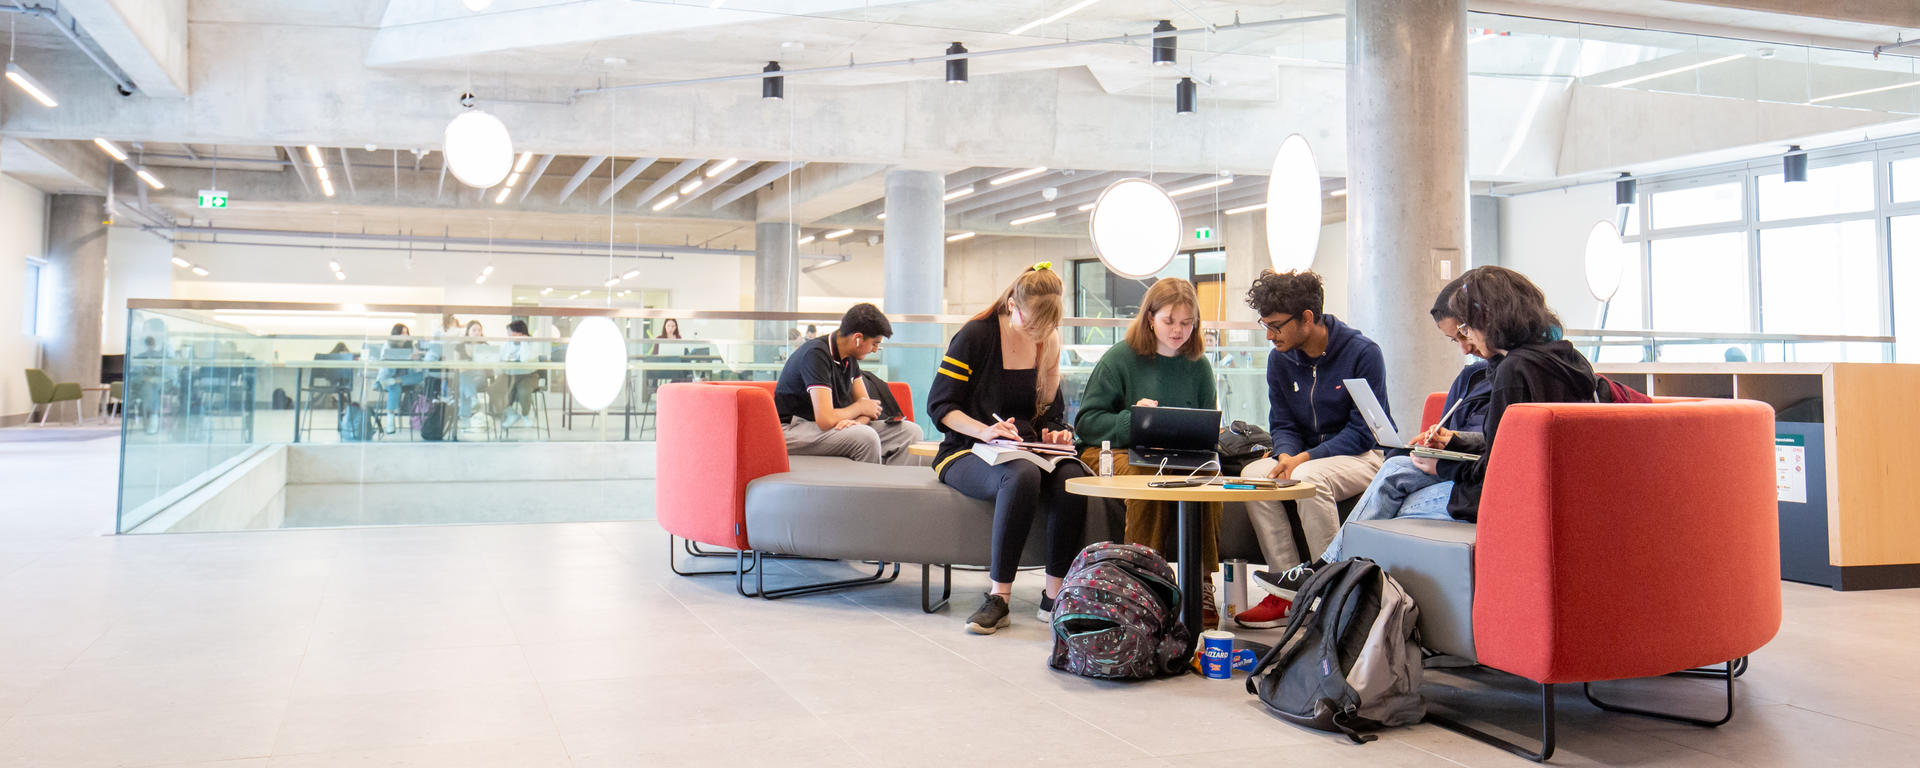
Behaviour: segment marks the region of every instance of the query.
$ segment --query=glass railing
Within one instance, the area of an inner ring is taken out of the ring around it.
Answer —
[[[1695,333],[1650,331],[1574,329],[1567,331],[1567,338],[1590,359],[1598,363],[1662,362],[1668,363],[1772,362],[1829,363],[1833,362],[1874,363],[1893,362],[1896,358],[1895,337],[1884,336],[1732,333]]]

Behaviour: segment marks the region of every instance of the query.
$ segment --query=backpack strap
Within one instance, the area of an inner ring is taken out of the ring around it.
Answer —
[[[1379,580],[1381,569],[1372,561],[1361,558],[1344,562],[1350,566],[1337,575],[1338,587],[1329,589],[1333,593],[1331,602],[1323,604],[1317,615],[1321,626],[1320,644],[1323,658],[1338,659],[1340,645],[1346,628],[1353,623],[1359,595],[1367,580]],[[1351,702],[1338,702],[1323,698],[1322,703],[1332,715],[1331,722],[1356,744],[1374,741],[1377,736],[1360,734],[1347,724],[1358,711],[1357,705]],[[1351,688],[1345,684],[1343,670],[1340,676],[1342,687],[1351,694]]]

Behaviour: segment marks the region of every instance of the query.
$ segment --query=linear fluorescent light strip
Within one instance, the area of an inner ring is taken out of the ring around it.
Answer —
[[[824,235],[825,239],[830,240],[835,240],[853,233],[853,229],[849,228],[830,232]]]
[[[1008,34],[1019,35],[1037,27],[1052,23],[1092,5],[1100,0],[1082,0],[1082,1],[1050,15],[1019,26],[1011,30]]]
[[[1047,171],[1048,167],[1036,167],[1007,174],[993,179],[988,183],[992,186],[999,186],[1031,177]]]
[[[652,211],[658,212],[680,201],[680,194],[673,194],[655,203],[651,208]]]
[[[45,87],[16,64],[10,62],[6,65],[5,76],[17,86],[35,100],[44,106],[50,108],[58,106],[58,102]]]
[[[1343,197],[1347,196],[1348,192],[1347,188],[1340,188],[1329,193],[1329,197]]]
[[[494,200],[495,204],[501,204],[509,195],[512,191],[512,185],[508,185],[502,187],[499,193]]]
[[[189,268],[193,265],[185,259],[176,256],[171,258],[171,262],[176,266],[180,268]]]
[[[154,175],[144,167],[139,167],[135,169],[136,175],[156,190],[164,189],[165,185]]]
[[[1920,86],[1920,80],[1896,84],[1825,96],[1812,99],[1806,103],[1815,104],[1858,96],[1884,92],[1916,86]]]
[[[950,201],[975,193],[975,185],[970,184],[963,187],[947,191],[943,196],[943,201]]]
[[[619,277],[623,280],[629,280],[637,278],[642,272],[638,269],[633,269],[624,273]]]
[[[516,176],[525,171],[533,155],[532,151],[527,151],[522,153],[512,170]]]
[[[308,144],[305,148],[312,165],[317,168],[325,167],[324,159],[316,145]]]
[[[876,216],[876,219],[884,221],[887,217],[887,213],[883,211]]]
[[[1227,185],[1233,182],[1233,178],[1222,177],[1182,188],[1168,193],[1168,197],[1178,197],[1194,193]]]
[[[333,185],[329,178],[322,176],[320,182],[323,192],[326,197],[330,197],[334,196],[335,192]]]
[[[1094,203],[1088,203],[1082,205],[1077,208],[1077,211],[1082,212],[1091,211],[1097,205]]]
[[[968,231],[951,235],[946,238],[946,242],[950,243],[963,241],[971,239],[976,236],[977,232]]]
[[[1734,54],[1728,56],[1688,65],[1603,85],[1600,87],[1625,87],[1650,80],[1725,63],[1743,58],[1743,54]]]
[[[739,162],[738,158],[730,158],[711,165],[704,173],[705,177],[712,178],[734,166]]]
[[[1010,223],[1011,226],[1020,226],[1026,224],[1053,218],[1058,214],[1054,211],[1050,211],[1014,219]]]
[[[92,141],[101,149],[118,161],[124,162],[128,160],[129,156],[115,144],[103,138],[96,138]]]
[[[1223,215],[1236,215],[1264,209],[1268,207],[1266,203],[1259,203],[1251,205],[1225,210]]]
[[[209,276],[210,272],[204,268],[199,266],[194,266],[190,269],[195,275],[203,277]]]
[[[690,194],[700,188],[704,183],[704,179],[696,179],[683,184],[679,189],[679,193],[682,195]]]
[[[622,279],[618,277],[612,277],[603,282],[603,287],[610,288],[618,284]]]
[[[815,241],[816,237],[815,235],[806,235],[798,239],[797,244],[803,246],[811,243]]]

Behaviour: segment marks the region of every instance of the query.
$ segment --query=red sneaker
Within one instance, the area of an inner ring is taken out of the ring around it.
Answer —
[[[1234,616],[1236,623],[1243,627],[1260,629],[1280,627],[1285,625],[1292,603],[1285,598],[1269,595],[1255,606]]]

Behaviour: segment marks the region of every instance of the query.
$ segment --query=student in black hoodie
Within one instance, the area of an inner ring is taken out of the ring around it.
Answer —
[[[1594,402],[1599,383],[1589,361],[1561,336],[1561,322],[1546,305],[1543,293],[1521,273],[1496,266],[1482,266],[1465,272],[1449,305],[1471,345],[1490,362],[1490,395],[1482,433],[1437,429],[1425,444],[1481,455],[1475,462],[1442,461],[1422,467],[1454,482],[1447,508],[1453,518],[1474,522],[1481,492],[1504,410],[1515,403]]]
[[[1071,446],[1075,438],[1064,417],[1065,406],[1060,387],[1061,342],[1057,327],[1063,310],[1063,282],[1047,262],[1028,268],[994,303],[964,324],[951,340],[934,378],[928,401],[928,414],[946,435],[937,452],[934,468],[942,481],[969,497],[994,501],[993,537],[990,556],[991,587],[981,607],[968,618],[967,630],[988,635],[1009,624],[1012,585],[1034,516],[1046,516],[1047,550],[1046,578],[1037,615],[1047,622],[1062,581],[1082,545],[1087,512],[1086,499],[1065,491],[1066,480],[1087,475],[1087,468],[1076,459],[1063,460],[1049,472],[1023,460],[990,465],[971,451],[976,443],[1000,438]]]

